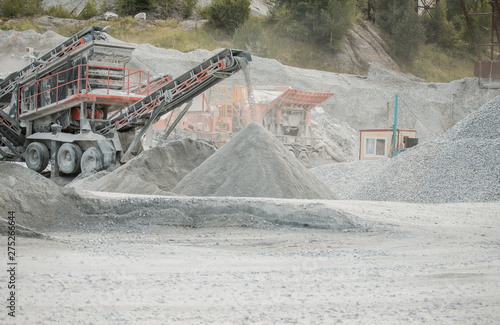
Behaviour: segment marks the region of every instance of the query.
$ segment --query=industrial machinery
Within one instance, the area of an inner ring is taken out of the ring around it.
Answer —
[[[198,95],[246,66],[251,60],[250,53],[237,50],[225,49],[177,78],[166,75],[151,80],[149,71],[125,68],[136,46],[107,41],[104,28],[98,27],[87,27],[19,71],[11,74],[0,83],[0,160],[25,161],[30,169],[41,172],[51,163],[51,176],[58,176],[60,171],[65,174],[100,170],[117,164],[126,162],[146,129],[163,115],[189,102]],[[135,131],[140,127],[141,131],[136,136]]]
[[[261,124],[282,143],[285,147],[299,158],[305,158],[317,156],[331,157],[337,160],[336,156],[326,147],[322,139],[316,136],[313,131],[311,116],[311,111],[318,105],[330,98],[334,93],[323,93],[309,92],[283,87],[259,87],[253,90],[254,102],[249,101],[248,87],[237,87],[231,88],[224,85],[217,85],[210,90],[208,97],[203,94],[199,100],[198,107],[188,113],[180,123],[180,127],[190,138],[210,139],[219,147],[229,141],[233,135],[240,131],[250,123],[255,122]]]

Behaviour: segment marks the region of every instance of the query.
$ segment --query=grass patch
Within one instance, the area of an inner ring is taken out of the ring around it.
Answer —
[[[20,31],[20,32],[32,29],[33,30],[39,33],[43,33],[47,31],[47,28],[33,23],[33,20],[30,18],[23,18],[25,19],[21,19],[9,20],[10,21],[0,23],[0,29],[5,30],[11,30]]]
[[[158,22],[146,22],[137,20],[131,17],[127,17],[105,22],[95,22],[75,25],[70,27],[65,26],[57,29],[56,32],[64,36],[68,37],[76,33],[86,26],[99,26],[104,27],[108,25],[111,27],[108,33],[113,37],[122,41],[130,43],[141,44],[148,43],[158,47],[178,50],[184,52],[192,51],[200,48],[211,50],[230,45],[227,41],[231,40],[223,33],[219,31],[206,28],[198,28],[196,27],[192,30],[186,30],[180,27],[180,21],[174,19]]]
[[[288,65],[302,68],[315,69],[334,72],[348,72],[343,62],[338,62],[328,53],[322,50],[320,46],[303,41],[293,39],[276,31],[274,27],[266,23],[264,19],[252,18],[236,30],[232,39],[233,46],[240,49],[248,50],[253,54],[262,57],[275,59],[286,65]]]
[[[401,64],[401,68],[403,72],[410,73],[428,82],[448,82],[468,77],[473,77],[474,71],[474,62],[476,61],[476,57],[472,54],[462,51],[442,49],[434,44],[428,44],[422,46],[419,54],[411,65],[407,65]]]

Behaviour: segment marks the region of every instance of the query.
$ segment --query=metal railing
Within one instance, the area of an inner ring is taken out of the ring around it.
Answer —
[[[20,115],[22,111],[26,111],[31,112],[48,105],[53,104],[58,105],[60,101],[65,100],[73,96],[92,93],[92,90],[101,89],[105,92],[96,94],[101,95],[128,96],[132,94],[141,96],[148,95],[155,89],[150,87],[150,72],[145,70],[85,64],[81,64],[24,85],[19,88],[18,105]],[[134,89],[140,89],[139,93],[134,92]],[[119,90],[120,93],[113,93],[113,90]]]

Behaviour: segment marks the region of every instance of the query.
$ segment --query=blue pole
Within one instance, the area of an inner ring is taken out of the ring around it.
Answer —
[[[395,103],[394,116],[393,135],[392,147],[394,155],[395,156],[397,156],[398,152],[396,151],[396,147],[397,129],[397,120],[398,102],[398,94],[396,94],[395,97]]]

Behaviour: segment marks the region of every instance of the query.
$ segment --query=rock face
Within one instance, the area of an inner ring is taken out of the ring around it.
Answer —
[[[347,33],[343,50],[335,56],[340,65],[347,71],[353,73],[362,74],[368,70],[371,64],[375,64],[388,70],[400,72],[399,65],[387,54],[386,50],[388,46],[385,41],[381,39],[372,23],[368,22],[355,23],[352,29]]]
[[[119,18],[119,17],[116,13],[110,12],[109,11],[104,14],[105,21],[106,20],[110,20]]]
[[[179,182],[173,190],[173,193],[194,196],[222,196],[245,197],[261,197],[299,199],[335,199],[334,194],[315,177],[287,150],[283,147],[279,141],[260,125],[252,123],[201,165]]]
[[[99,174],[76,181],[69,185],[76,188],[87,190],[124,193],[143,194],[168,194],[180,180],[214,153],[215,148],[207,142],[203,140],[196,140],[187,139],[169,142],[166,146],[155,147],[142,153],[122,166],[110,173],[98,178]]]
[[[139,20],[146,20],[146,13],[142,12],[137,14],[134,16],[134,19]]]

